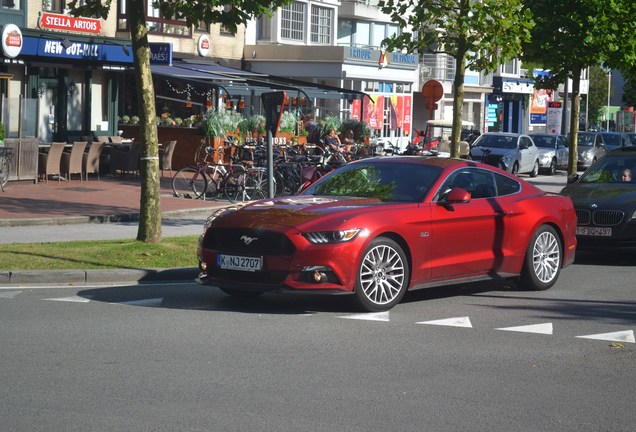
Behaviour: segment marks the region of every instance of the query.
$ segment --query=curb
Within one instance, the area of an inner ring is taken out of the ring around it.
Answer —
[[[73,216],[59,217],[37,218],[9,219],[0,219],[0,227],[11,227],[30,226],[53,225],[93,224],[140,221],[139,212],[131,213],[111,215]],[[198,214],[207,215],[211,214],[218,208],[229,205],[224,203],[217,206],[212,206],[203,208],[175,210],[165,211],[161,212],[162,219],[177,219]]]
[[[193,282],[199,274],[199,269],[195,267],[189,268],[159,269],[106,269],[84,270],[51,270],[47,271],[35,270],[0,271],[0,288],[4,285],[27,285],[50,284],[65,284],[120,283],[134,283],[157,282],[180,281]]]

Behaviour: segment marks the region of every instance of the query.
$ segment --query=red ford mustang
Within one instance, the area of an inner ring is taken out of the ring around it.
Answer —
[[[576,242],[576,215],[569,197],[546,193],[521,179],[491,166],[461,159],[405,156],[364,159],[347,165],[320,179],[299,195],[262,200],[217,211],[207,221],[197,249],[201,272],[197,282],[218,287],[230,295],[247,296],[270,292],[316,292],[328,294],[352,294],[361,308],[368,311],[388,310],[399,302],[407,290],[488,279],[516,277],[524,288],[538,290],[548,289],[556,282],[561,269],[574,261]]]

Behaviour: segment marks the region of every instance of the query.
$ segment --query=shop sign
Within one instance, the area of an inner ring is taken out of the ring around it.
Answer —
[[[199,37],[197,45],[198,54],[203,57],[207,56],[211,45],[210,39],[208,35],[203,34]]]
[[[527,81],[511,80],[503,80],[502,85],[502,93],[532,94],[533,94],[534,88],[531,82]]]
[[[48,13],[46,12],[41,14],[39,21],[39,27],[48,30],[56,30],[77,32],[93,34],[99,34],[101,31],[101,22],[99,19],[80,17],[72,17],[67,15]]]
[[[173,55],[173,48],[172,43],[150,43],[151,56],[150,60],[151,64],[155,64],[172,65]]]
[[[21,55],[26,56],[33,56],[51,58],[58,60],[66,59],[100,61],[105,63],[112,62],[128,64],[132,64],[133,58],[131,51],[126,52],[123,46],[118,44],[107,44],[69,41],[70,43],[66,48],[61,40],[24,36],[24,43]]]
[[[23,38],[20,28],[13,24],[8,24],[4,26],[2,33],[2,39],[1,43],[3,52],[5,56],[9,58],[13,58],[17,57],[20,53],[22,49],[23,43]]]

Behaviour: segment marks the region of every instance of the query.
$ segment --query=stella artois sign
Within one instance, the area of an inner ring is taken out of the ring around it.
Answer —
[[[79,17],[72,17],[67,15],[57,14],[45,12],[41,14],[39,22],[39,27],[43,29],[52,30],[76,32],[94,34],[99,34],[101,31],[101,22],[99,19]]]
[[[5,56],[9,58],[14,58],[19,55],[23,45],[23,37],[19,27],[13,24],[6,24],[3,29],[1,38],[2,38],[1,42],[2,50]]]

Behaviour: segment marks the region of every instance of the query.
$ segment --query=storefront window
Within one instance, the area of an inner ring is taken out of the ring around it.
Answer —
[[[306,4],[298,2],[295,2],[287,6],[281,8],[281,38],[296,41],[303,41],[305,32],[305,10]]]

